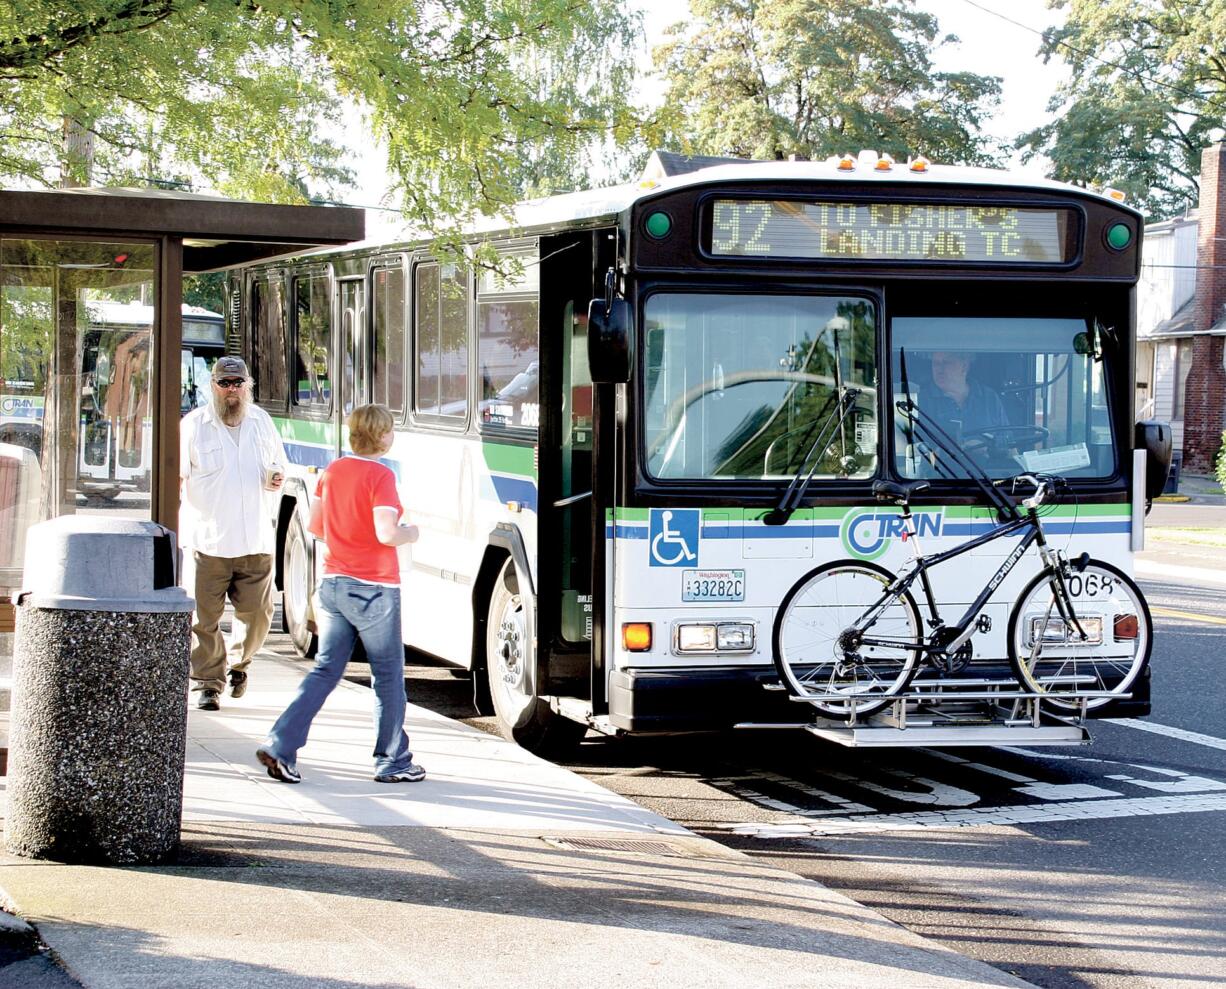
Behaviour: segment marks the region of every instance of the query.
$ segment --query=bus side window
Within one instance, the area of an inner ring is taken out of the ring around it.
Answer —
[[[277,275],[256,280],[252,286],[252,317],[253,321],[251,355],[254,359],[256,396],[263,403],[283,405],[288,395],[288,378],[286,358],[286,341],[282,283]]]
[[[519,257],[524,266],[517,278],[504,279],[492,272],[484,272],[478,286],[477,303],[478,348],[477,361],[480,378],[479,410],[482,428],[520,428],[536,430],[539,424],[539,367],[538,322],[539,318],[538,271],[534,255]]]
[[[330,311],[327,276],[321,275],[295,278],[294,283],[295,315],[295,378],[294,403],[301,407],[327,408],[331,399],[330,362]]]
[[[403,411],[404,405],[405,280],[403,268],[398,266],[376,269],[373,275],[371,308],[372,312],[373,354],[372,400],[386,406],[398,418]]]
[[[468,356],[467,275],[456,266],[427,263],[418,266],[416,281],[417,302],[415,323],[416,331],[414,394],[415,411],[421,415],[465,419],[467,415],[467,366]]]

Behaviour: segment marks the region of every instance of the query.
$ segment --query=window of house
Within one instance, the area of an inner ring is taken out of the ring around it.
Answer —
[[[1193,341],[1190,337],[1178,341],[1176,346],[1172,419],[1179,420],[1184,417],[1186,382],[1192,363]]]

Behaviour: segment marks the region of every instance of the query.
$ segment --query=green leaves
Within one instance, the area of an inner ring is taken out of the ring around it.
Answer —
[[[1064,59],[1072,67],[1072,78],[1052,99],[1053,122],[1019,138],[1018,147],[1050,157],[1055,178],[1080,184],[1109,185],[1127,192],[1130,202],[1159,219],[1175,215],[1198,201],[1197,179],[1202,149],[1222,137],[1226,110],[1226,1],[1216,0],[1061,0],[1059,6],[1068,9],[1064,26],[1046,32],[1043,54]]]
[[[937,43],[937,20],[915,9],[912,0],[691,0],[692,20],[671,29],[669,41],[655,50],[656,64],[669,81],[667,117],[674,121],[674,141],[690,152],[780,159],[793,154],[817,158],[869,148],[905,159],[909,153],[947,162],[990,164],[998,159],[998,149],[978,135],[982,122],[999,101],[999,79],[966,73],[935,72],[930,57]]]
[[[498,211],[523,193],[587,174],[589,147],[634,125],[627,101],[637,23],[618,8],[588,0],[114,0],[0,0],[0,173],[8,179],[55,185],[65,167],[94,184],[146,184],[147,180],[196,178],[227,194],[283,203],[340,197],[353,176],[342,147],[342,136],[359,137],[364,117],[386,149],[408,219],[429,231],[450,228],[475,213]],[[68,120],[81,152],[66,162],[62,134]],[[353,197],[369,203],[373,191]]]

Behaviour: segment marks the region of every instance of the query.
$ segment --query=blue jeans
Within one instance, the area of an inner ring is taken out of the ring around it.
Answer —
[[[325,577],[319,590],[317,616],[319,643],[316,665],[303,680],[293,701],[273,726],[265,746],[276,758],[294,767],[298,750],[305,744],[313,719],[342,677],[359,635],[364,645],[372,675],[378,729],[374,752],[375,776],[406,770],[413,760],[404,726],[405,713],[404,660],[400,614],[400,589],[365,583],[344,576]]]

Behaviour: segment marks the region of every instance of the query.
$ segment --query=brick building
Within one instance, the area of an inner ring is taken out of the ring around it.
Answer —
[[[1147,225],[1143,243],[1142,274],[1138,290],[1137,417],[1171,421],[1176,452],[1182,455],[1183,471],[1210,472],[1226,423],[1226,367],[1223,348],[1226,343],[1226,145],[1214,144],[1202,153],[1199,207],[1181,218]]]

